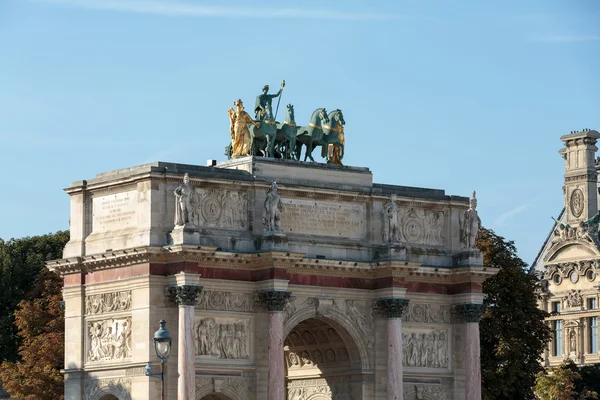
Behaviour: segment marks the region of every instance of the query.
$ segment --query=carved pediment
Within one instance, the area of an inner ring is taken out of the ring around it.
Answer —
[[[583,260],[591,258],[596,258],[600,256],[600,252],[593,243],[585,240],[577,239],[573,239],[558,243],[551,247],[544,258],[544,262],[557,262],[566,261]]]

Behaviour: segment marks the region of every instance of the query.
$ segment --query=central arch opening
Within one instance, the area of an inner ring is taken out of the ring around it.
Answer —
[[[284,342],[284,348],[287,400],[321,400],[362,399],[362,389],[361,364],[356,345],[347,330],[337,323],[329,319],[320,317],[313,317],[305,320],[297,324],[290,332]]]

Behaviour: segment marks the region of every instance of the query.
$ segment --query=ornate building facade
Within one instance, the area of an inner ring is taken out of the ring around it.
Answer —
[[[475,197],[450,196],[439,190],[376,184],[369,169],[246,156],[206,167],[161,162],[100,174],[93,179],[76,182],[66,189],[71,201],[71,237],[62,259],[47,263],[49,268],[63,275],[66,316],[65,399],[128,400],[160,398],[160,381],[143,374],[146,363],[158,366],[151,339],[162,318],[173,337],[173,348],[166,366],[167,399],[195,400],[222,399],[238,400],[415,399],[441,400],[480,399],[479,330],[483,281],[496,271],[483,266],[481,254],[472,246],[479,227]]]
[[[580,132],[572,132],[561,137],[565,147],[560,152],[565,162],[564,199],[565,206],[532,267],[535,272],[542,276],[543,298],[539,306],[552,314],[548,321],[552,329],[552,339],[544,355],[545,366],[555,366],[568,358],[581,365],[600,362],[598,327],[600,312],[598,306],[600,290],[600,281],[597,277],[600,259],[600,243],[598,235],[598,224],[600,220],[598,201],[598,162],[595,156],[597,149],[596,144],[600,134],[592,130],[584,130]]]

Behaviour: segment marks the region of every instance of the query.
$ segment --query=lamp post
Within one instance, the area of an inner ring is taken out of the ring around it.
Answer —
[[[149,362],[146,366],[146,375],[152,377],[160,377],[161,381],[161,400],[164,400],[164,366],[169,356],[171,348],[171,337],[169,331],[165,328],[166,322],[165,320],[160,320],[160,328],[155,332],[153,340],[154,346],[155,351],[157,356],[161,361],[161,370],[160,374],[152,374],[152,368]]]

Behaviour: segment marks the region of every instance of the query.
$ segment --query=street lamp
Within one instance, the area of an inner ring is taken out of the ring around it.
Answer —
[[[148,363],[145,368],[146,370],[146,376],[155,377],[160,377],[161,381],[161,400],[164,400],[164,366],[169,356],[171,348],[171,338],[170,334],[166,328],[165,329],[166,321],[161,319],[160,324],[160,328],[155,332],[153,340],[154,346],[155,351],[157,356],[161,361],[161,370],[160,374],[152,374],[152,366]]]

